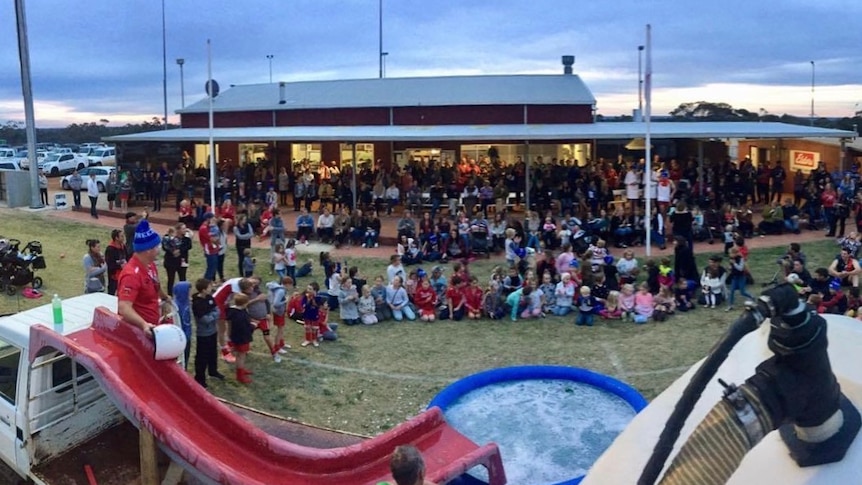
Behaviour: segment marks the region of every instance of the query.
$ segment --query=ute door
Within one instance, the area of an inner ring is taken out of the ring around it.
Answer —
[[[16,405],[19,392],[20,365],[22,354],[21,350],[4,341],[0,340],[0,457],[10,466],[17,469],[16,457],[17,445],[23,437],[19,435],[19,428],[16,422]]]

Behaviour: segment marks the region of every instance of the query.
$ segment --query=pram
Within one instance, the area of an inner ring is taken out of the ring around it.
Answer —
[[[475,255],[480,254],[484,254],[486,258],[490,258],[491,247],[487,225],[482,224],[471,224],[470,239],[470,247],[471,253]]]
[[[38,241],[31,241],[20,251],[21,240],[9,239],[0,241],[0,292],[4,291],[11,296],[16,294],[18,288],[29,284],[36,290],[44,284],[42,278],[34,275],[36,270],[46,268],[45,258],[42,254],[42,244]]]

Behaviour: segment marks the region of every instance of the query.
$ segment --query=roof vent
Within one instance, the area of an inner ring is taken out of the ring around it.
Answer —
[[[279,82],[279,100],[278,104],[282,105],[287,103],[286,102],[285,95],[286,87],[286,83],[284,82]]]
[[[562,58],[562,63],[564,67],[564,75],[572,75],[573,71],[572,67],[575,61],[575,56],[571,55],[563,55]]]

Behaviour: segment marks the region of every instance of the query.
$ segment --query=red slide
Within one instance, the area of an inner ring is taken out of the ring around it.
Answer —
[[[181,368],[171,361],[155,361],[153,345],[138,329],[120,322],[119,316],[101,306],[95,310],[93,325],[65,337],[41,325],[31,326],[30,362],[48,348],[57,349],[74,359],[89,370],[127,418],[136,426],[150,430],[166,452],[193,474],[208,482],[224,484],[347,485],[375,485],[382,481],[392,481],[388,471],[388,460],[396,445],[412,443],[421,451],[426,461],[427,479],[442,484],[478,465],[488,468],[491,485],[504,485],[506,480],[499,451],[495,443],[479,447],[446,423],[439,409],[429,410],[386,433],[349,447],[326,449],[304,447],[266,434],[233,412],[198,385]]]

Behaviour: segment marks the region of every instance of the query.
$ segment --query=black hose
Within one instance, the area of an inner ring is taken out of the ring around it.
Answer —
[[[703,391],[736,344],[747,334],[757,329],[760,321],[753,311],[746,311],[740,318],[735,321],[713,348],[706,359],[694,375],[683,392],[666,424],[638,481],[638,485],[651,485],[655,484],[678,438],[687,418],[698,401]]]

